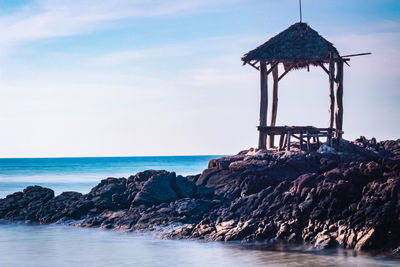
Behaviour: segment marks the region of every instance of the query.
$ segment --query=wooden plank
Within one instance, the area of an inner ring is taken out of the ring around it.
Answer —
[[[296,136],[295,133],[292,132],[291,137],[296,138],[294,139],[300,140],[300,136]]]
[[[278,101],[278,66],[276,65],[273,69],[272,73],[273,81],[272,101],[272,108],[271,113],[270,126],[275,126],[276,122],[277,115]],[[269,136],[269,146],[270,148],[274,147],[274,135],[272,134],[270,135]]]
[[[261,91],[260,102],[260,129],[261,127],[265,127],[267,126],[267,122],[268,100],[268,76],[266,73],[266,63],[264,62],[260,62],[260,87]],[[266,132],[263,130],[259,129],[259,141],[258,148],[261,149],[265,149],[266,147]]]
[[[336,136],[339,140],[342,136],[343,120],[343,62],[337,62],[337,79],[336,96],[337,98],[335,116],[335,125],[337,130],[341,132],[336,132]]]

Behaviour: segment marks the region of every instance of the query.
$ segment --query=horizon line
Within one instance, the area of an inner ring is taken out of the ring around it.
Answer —
[[[0,160],[5,159],[58,159],[77,158],[137,158],[142,157],[140,158],[147,157],[198,157],[219,156],[229,156],[232,154],[198,154],[200,155],[194,154],[188,154],[186,155],[147,155],[139,156],[141,155],[131,156],[62,156],[46,157],[48,156],[42,157],[0,157]]]

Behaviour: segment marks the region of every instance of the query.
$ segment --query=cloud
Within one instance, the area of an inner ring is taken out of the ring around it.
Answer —
[[[20,9],[18,12],[6,15],[0,17],[0,31],[2,34],[0,41],[0,52],[22,43],[48,38],[76,35],[88,32],[104,27],[110,27],[109,22],[126,19],[163,16],[180,14],[184,12],[196,12],[210,6],[215,5],[212,0],[171,0],[167,1],[159,0],[148,1],[144,0],[109,0],[105,1],[91,0],[84,0],[80,1],[70,0],[61,0],[57,1],[45,0],[39,0]]]
[[[184,41],[173,43],[163,44],[146,48],[140,48],[111,52],[94,57],[88,61],[88,65],[103,66],[109,66],[125,64],[140,61],[153,61],[154,59],[163,60],[173,59],[175,62],[189,57],[193,58],[195,62],[198,59],[204,58],[223,61],[220,63],[225,63],[221,56],[226,60],[227,55],[233,55],[238,59],[236,63],[240,64],[240,56],[249,48],[253,46],[259,38],[255,36],[231,36],[212,37],[196,39],[188,41]]]

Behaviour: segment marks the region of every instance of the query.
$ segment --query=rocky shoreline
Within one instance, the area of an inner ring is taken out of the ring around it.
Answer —
[[[39,223],[66,223],[82,227],[97,227],[109,229],[140,230],[150,230],[164,227],[173,226],[168,233],[168,238],[191,238],[220,241],[257,241],[278,243],[311,245],[318,248],[346,248],[361,251],[380,251],[400,255],[400,140],[378,142],[361,138],[353,142],[342,141],[337,152],[327,151],[305,153],[300,151],[280,152],[247,150],[233,156],[211,160],[207,169],[198,175],[185,177],[177,175],[173,172],[150,170],[138,173],[128,178],[108,178],[102,181],[87,194],[67,191],[55,197],[53,190],[37,186],[29,186],[21,192],[17,192],[0,200],[0,219],[12,222]]]

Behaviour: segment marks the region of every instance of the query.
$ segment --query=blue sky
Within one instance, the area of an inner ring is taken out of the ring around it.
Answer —
[[[231,154],[243,149],[256,146],[259,102],[258,72],[248,66],[242,66],[240,59],[243,54],[261,44],[299,20],[298,0],[252,0],[185,0],[156,1],[130,0],[97,1],[49,0],[26,1],[18,0],[0,0],[0,121],[2,128],[0,135],[0,157],[93,156],[213,154]],[[303,0],[303,20],[334,44],[342,54],[373,52],[371,56],[353,58],[345,70],[344,113],[345,138],[353,139],[361,135],[383,139],[399,138],[400,62],[400,2],[380,0]],[[277,123],[283,125],[310,125],[326,127],[328,118],[328,83],[326,75],[319,69],[313,68],[309,71],[290,72],[280,84],[278,115]]]

